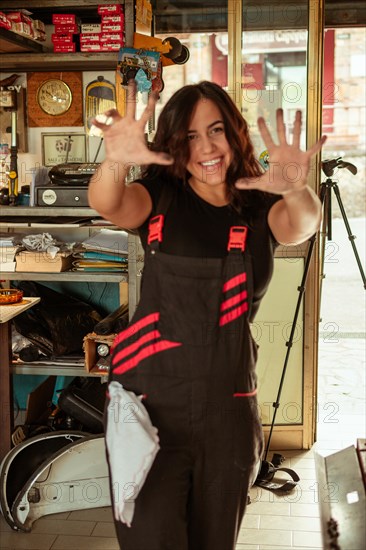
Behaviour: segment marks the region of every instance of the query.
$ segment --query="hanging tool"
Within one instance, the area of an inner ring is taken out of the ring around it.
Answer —
[[[9,205],[14,206],[17,204],[18,188],[18,178],[17,155],[17,111],[13,110],[11,113],[11,136],[10,159],[10,168],[8,176],[9,180]]]

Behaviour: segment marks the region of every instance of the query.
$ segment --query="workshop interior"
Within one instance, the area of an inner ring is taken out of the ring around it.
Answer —
[[[144,111],[151,93],[158,94],[156,109],[146,125],[146,142],[153,142],[160,111],[174,92],[183,86],[209,79],[227,91],[250,127],[255,154],[264,171],[268,169],[268,153],[257,127],[257,117],[265,117],[271,129],[276,127],[276,109],[283,108],[287,137],[292,137],[295,111],[302,110],[301,146],[310,147],[325,133],[328,140],[312,164],[309,184],[322,201],[322,224],[318,233],[301,245],[276,248],[273,279],[250,331],[260,350],[257,364],[259,413],[266,441],[261,467],[253,489],[276,508],[277,503],[302,503],[300,495],[313,494],[311,516],[319,525],[313,548],[362,550],[366,538],[365,327],[366,143],[366,7],[362,1],[315,0],[248,2],[244,0],[209,0],[204,3],[191,0],[85,0],[81,2],[40,0],[0,0],[0,329],[1,333],[0,368],[0,510],[5,529],[0,529],[0,548],[8,535],[34,536],[38,522],[55,514],[110,509],[111,499],[104,445],[104,416],[106,391],[114,339],[129,323],[139,302],[145,255],[136,231],[116,227],[102,218],[88,203],[88,184],[105,157],[103,133],[92,121],[106,122],[111,108],[125,115],[129,80],[137,82],[137,115]],[[257,548],[278,549],[303,546],[300,535],[287,539],[292,517],[282,530],[285,541],[261,542],[261,529],[279,534],[280,524],[268,527],[265,514],[256,526],[244,525]],[[301,453],[311,452],[304,460],[313,470],[314,482],[301,465]],[[141,167],[131,165],[127,180],[132,181],[139,175]],[[262,503],[253,497],[249,509]],[[239,549],[247,548],[244,536]]]

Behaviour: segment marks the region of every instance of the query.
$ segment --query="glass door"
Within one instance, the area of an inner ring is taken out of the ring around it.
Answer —
[[[313,428],[314,404],[312,400],[315,385],[314,372],[316,368],[316,340],[317,326],[313,304],[303,300],[299,293],[299,286],[302,280],[308,248],[308,242],[300,246],[279,247],[276,254],[274,275],[252,328],[253,335],[259,345],[258,376],[258,394],[260,411],[266,437],[271,439],[271,449],[302,448],[312,445],[314,437]],[[256,154],[263,167],[267,168],[268,154],[257,127],[257,117],[263,116],[274,136],[276,136],[276,109],[283,108],[288,141],[292,139],[294,117],[297,110],[302,112],[301,148],[305,148],[309,138],[307,130],[317,105],[309,109],[309,91],[316,95],[320,82],[310,82],[309,73],[312,54],[309,46],[311,27],[317,14],[317,6],[309,2],[300,2],[295,5],[287,2],[273,2],[256,7],[244,0],[242,1],[240,22],[236,16],[236,28],[240,27],[240,45],[237,39],[236,48],[240,48],[240,58],[236,57],[233,73],[233,87],[240,96],[237,103],[250,126]],[[316,177],[309,183],[316,189]],[[312,290],[316,295],[316,284]]]
[[[331,27],[325,29],[324,42],[324,69],[323,128],[328,137],[322,153],[323,169],[322,179],[324,183],[329,180],[328,192],[331,197],[329,215],[330,223],[325,224],[322,231],[323,269],[325,277],[322,284],[319,348],[318,403],[318,438],[333,445],[342,441],[342,446],[354,445],[357,439],[365,436],[365,382],[366,326],[364,283],[357,261],[358,256],[363,274],[365,273],[366,197],[366,130],[365,126],[366,102],[366,59],[365,54],[366,26],[350,27]],[[346,222],[350,228],[356,250],[355,254],[348,236]],[[335,192],[336,186],[338,190],[340,201],[345,214],[344,220]]]

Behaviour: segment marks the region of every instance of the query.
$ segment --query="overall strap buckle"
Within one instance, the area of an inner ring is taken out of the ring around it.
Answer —
[[[233,226],[230,228],[229,239],[227,249],[229,252],[233,250],[245,252],[246,241],[248,230],[247,226]]]
[[[164,216],[162,214],[154,216],[152,219],[151,217],[149,224],[148,237],[147,241],[149,245],[153,242],[158,241],[156,242],[161,243],[163,239],[162,231],[163,231]]]

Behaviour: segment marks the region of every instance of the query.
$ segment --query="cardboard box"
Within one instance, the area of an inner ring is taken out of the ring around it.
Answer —
[[[59,35],[68,34],[79,34],[79,26],[76,24],[69,24],[61,25],[63,24],[59,24],[54,26],[54,34],[61,34]]]
[[[101,47],[100,51],[105,52],[115,51],[119,51],[123,45],[123,42],[122,44],[118,42],[119,43],[115,43],[111,42],[112,43],[105,43],[101,44]]]
[[[118,23],[102,23],[102,33],[108,32],[109,33],[116,33],[114,32],[123,33],[124,31],[124,24]]]
[[[76,23],[76,18],[75,14],[59,14],[53,13],[52,16],[52,23],[55,25],[71,25]]]
[[[5,13],[1,12],[0,13],[0,27],[6,28],[6,29],[10,30],[12,26],[10,19],[8,19]]]
[[[89,52],[93,51],[96,52],[100,52],[101,50],[101,46],[99,42],[97,43],[92,43],[84,44],[86,43],[81,43],[80,47],[80,51],[83,52]]]
[[[104,15],[105,14],[114,14],[121,13],[122,11],[122,6],[119,4],[111,4],[107,5],[98,5],[98,14]]]
[[[64,44],[66,45],[60,44],[54,44],[53,51],[55,53],[72,53],[76,52],[76,44]]]
[[[101,19],[101,21],[102,25],[106,23],[112,23],[124,25],[124,14],[120,14],[118,15],[103,15]]]
[[[110,349],[117,334],[99,335],[93,332],[88,334],[84,337],[83,344],[85,359],[85,371],[101,375],[102,374],[108,374],[110,361],[110,356],[100,356],[97,351],[97,349],[100,344],[106,344]]]
[[[85,34],[94,33],[100,33],[101,31],[101,24],[99,23],[97,24],[82,24],[81,27],[81,33]]]
[[[100,34],[100,41],[101,43],[105,43],[112,42],[122,44],[124,43],[124,37],[122,32],[118,32],[114,33],[113,32],[111,33],[106,33]]]
[[[83,44],[92,43],[99,43],[101,39],[101,33],[81,33],[80,36],[80,43],[85,43]]]
[[[21,251],[16,256],[16,272],[59,272],[66,271],[72,267],[72,263],[73,257],[71,253],[58,252],[54,258],[45,252],[35,251]]]
[[[51,40],[53,44],[68,45],[69,45],[73,43],[73,34],[63,34],[65,35],[57,34],[53,33],[51,36]]]

